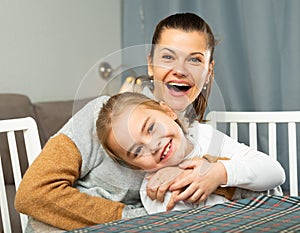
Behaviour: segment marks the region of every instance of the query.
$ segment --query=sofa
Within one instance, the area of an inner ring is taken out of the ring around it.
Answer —
[[[73,108],[74,100],[60,101],[55,101],[32,103],[28,96],[20,94],[2,94],[0,96],[0,120],[5,119],[19,118],[28,116],[32,117],[36,120],[38,127],[40,139],[42,147],[44,146],[48,139],[62,127],[74,113],[90,100],[91,99],[85,99],[80,101],[76,101],[76,111]],[[21,229],[19,216],[14,207],[15,190],[10,158],[9,156],[6,135],[0,133],[0,151],[4,173],[5,182],[9,205],[12,227],[12,232],[16,233],[21,232]],[[17,144],[20,156],[21,169],[24,174],[28,166],[22,135],[16,135],[17,140]],[[2,221],[0,217],[0,232],[3,232]]]

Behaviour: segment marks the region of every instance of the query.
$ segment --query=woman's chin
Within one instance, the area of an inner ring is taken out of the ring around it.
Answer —
[[[169,102],[171,103],[167,103],[173,110],[177,112],[181,112],[185,111],[185,110],[189,104],[187,101],[177,100],[179,101],[173,100],[171,101]]]

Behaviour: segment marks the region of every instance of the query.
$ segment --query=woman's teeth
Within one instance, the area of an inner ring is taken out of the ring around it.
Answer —
[[[176,91],[177,92],[182,92],[182,91],[184,92],[190,89],[191,87],[190,85],[182,83],[173,83],[171,82],[166,84],[169,89],[172,89]]]

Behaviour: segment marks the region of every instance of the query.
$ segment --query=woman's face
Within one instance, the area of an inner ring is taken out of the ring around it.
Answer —
[[[187,32],[175,29],[166,29],[162,31],[159,43],[155,46],[154,55],[148,59],[148,72],[149,76],[153,76],[154,82],[154,94],[157,99],[165,101],[174,111],[181,112],[185,110],[187,106],[193,102],[200,93],[204,85],[209,82],[209,78],[213,68],[214,62],[209,63],[211,52],[207,48],[207,39],[204,33],[195,31]]]
[[[173,120],[176,119],[176,114],[169,108],[164,113],[163,111],[146,108],[145,106],[140,105],[135,107],[129,107],[125,108],[123,113],[118,117],[112,119],[112,130],[109,135],[108,144],[114,153],[119,155],[119,157],[129,164],[146,171],[155,171],[163,167],[176,165],[180,163],[188,152],[187,141],[179,125]]]

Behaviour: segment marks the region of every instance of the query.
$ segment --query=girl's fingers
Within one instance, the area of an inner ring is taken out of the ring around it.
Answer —
[[[167,211],[171,210],[175,207],[176,203],[175,201],[174,201],[176,197],[177,197],[180,192],[181,191],[177,190],[172,192],[171,197],[166,207],[166,209]]]
[[[181,175],[177,177],[173,183],[172,183],[170,187],[170,191],[173,191],[178,189],[182,189],[187,186],[191,184],[194,180],[194,173],[193,175],[194,170],[192,169],[186,169],[188,170],[184,170],[184,171]]]
[[[174,181],[183,171],[183,170],[177,167],[166,167],[147,177],[148,181],[146,188],[147,194],[150,198],[150,199],[154,200],[156,199],[162,202],[164,200],[164,196],[167,191],[168,191],[170,186]]]
[[[174,199],[175,202],[184,201],[185,201],[189,198],[195,193],[196,189],[197,188],[193,187],[193,185],[191,185],[189,186],[176,197]]]
[[[197,190],[195,193],[186,200],[184,201],[191,203],[198,204],[206,200],[207,198],[207,197],[206,193],[201,190]]]

